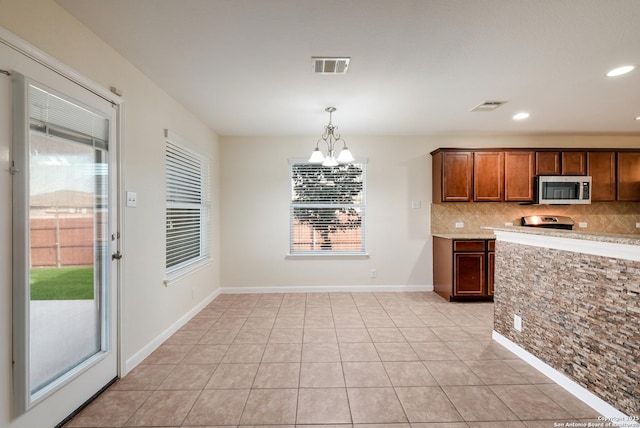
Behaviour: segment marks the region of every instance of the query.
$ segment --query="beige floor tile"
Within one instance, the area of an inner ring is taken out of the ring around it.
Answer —
[[[267,343],[272,329],[250,329],[242,328],[238,333],[235,338],[233,344],[258,344]]]
[[[493,392],[516,414],[520,420],[563,419],[571,418],[571,415],[557,404],[534,385],[495,385],[490,387]]]
[[[302,353],[302,345],[298,343],[275,343],[269,342],[266,347],[262,358],[262,362],[300,362]]]
[[[235,330],[227,329],[221,329],[214,327],[203,335],[197,344],[216,345],[228,345],[232,343],[239,330],[233,329]]]
[[[248,317],[232,316],[223,315],[222,317],[218,319],[212,328],[216,329],[227,330],[239,330],[244,324]]]
[[[529,364],[523,360],[519,359],[509,359],[505,360],[502,360],[528,381],[528,383],[535,384],[544,384],[553,383],[553,381],[542,373]]]
[[[197,330],[206,331],[210,329],[215,323],[216,319],[208,318],[200,318],[196,316],[186,323],[179,331],[184,331]]]
[[[425,327],[425,323],[416,316],[410,315],[405,315],[403,316],[399,316],[391,317],[393,322],[397,327],[404,328],[416,328]]]
[[[491,341],[476,341],[468,342],[447,342],[447,346],[452,349],[461,360],[494,360],[515,357],[511,353],[501,346]]]
[[[251,313],[252,309],[250,308],[230,308],[225,311],[223,317],[227,317],[225,318],[232,317],[248,317]]]
[[[272,317],[249,317],[242,327],[244,329],[272,329],[275,322],[275,315]]]
[[[175,368],[158,388],[160,390],[200,390],[204,388],[215,369],[217,365],[207,365],[203,364],[193,365],[188,365],[182,364]]]
[[[120,379],[110,387],[110,390],[135,390],[139,391],[150,390],[155,390],[166,378],[177,365],[158,365],[140,364],[124,377]]]
[[[334,325],[336,329],[341,328],[339,329],[354,328],[365,328],[364,322],[360,316],[356,315],[357,316],[335,317],[334,315]]]
[[[292,317],[294,316],[288,317],[282,317],[278,316],[275,321],[273,328],[276,329],[302,329],[304,326],[304,316]]]
[[[343,362],[342,364],[347,387],[384,387],[391,386],[391,383],[381,362]]]
[[[304,329],[303,343],[337,343],[337,341],[335,329],[324,329],[308,328]]]
[[[482,380],[466,365],[460,361],[424,361],[425,366],[440,385],[483,385]]]
[[[304,321],[304,329],[310,328],[323,329],[334,329],[335,327],[332,317],[320,316],[305,316]]]
[[[190,352],[194,345],[164,345],[164,344],[159,347],[144,360],[144,364],[179,364],[186,356]]]
[[[352,343],[369,342],[373,342],[366,328],[336,328],[337,339],[339,343]]]
[[[425,361],[455,360],[460,358],[443,342],[420,342],[418,343],[411,343],[412,347],[417,354],[420,360]]]
[[[591,408],[560,386],[556,384],[542,384],[537,386],[537,388],[570,413],[575,418],[584,419],[591,418],[596,419],[600,416],[598,412]]]
[[[467,428],[470,426],[463,422],[445,422],[441,423],[412,423],[410,428]]]
[[[107,390],[102,394],[68,423],[65,427],[118,427],[123,426],[126,422],[148,398],[153,393],[150,391],[115,391]]]
[[[229,347],[221,363],[249,363],[260,362],[267,344],[231,344]]]
[[[339,346],[342,361],[359,361],[363,362],[368,361],[380,361],[380,358],[376,349],[373,343],[340,343]]]
[[[300,375],[300,388],[317,388],[340,387],[345,387],[345,383],[344,378],[342,364],[338,362],[331,362],[329,363],[302,363]]]
[[[271,332],[269,340],[270,343],[302,343],[303,331],[305,331],[301,328],[274,328]]]
[[[478,360],[474,361],[465,361],[465,364],[473,370],[475,374],[482,379],[484,383],[488,385],[509,384],[527,384],[526,379],[519,374],[507,364],[500,360]]]
[[[183,425],[192,425],[196,426],[209,425],[213,426],[218,425],[237,425],[239,422],[249,394],[249,389],[240,389],[236,390],[203,390],[185,419]]]
[[[220,364],[216,369],[206,385],[204,389],[247,389],[251,387],[254,381],[259,366],[256,362],[255,364]]]
[[[387,423],[385,424],[356,424],[355,423],[354,428],[383,428],[381,427],[388,428],[411,428],[411,424],[407,423]]]
[[[388,423],[407,422],[406,416],[393,388],[348,388],[347,390],[353,423]]]
[[[420,359],[408,343],[375,343],[375,346],[382,361],[415,361]]]
[[[363,320],[365,324],[366,328],[395,328],[396,326],[394,322],[387,316],[362,316]]]
[[[253,384],[253,388],[298,388],[300,371],[300,363],[262,363],[260,365]]]
[[[526,425],[519,421],[492,421],[490,422],[468,422],[467,426],[470,428],[526,428]],[[553,425],[546,427],[546,428],[550,428],[554,426]]]
[[[463,421],[462,417],[440,387],[397,387],[395,389],[397,394],[410,422],[446,422]]]
[[[517,420],[516,415],[486,386],[442,386],[449,399],[454,405],[465,421],[492,421]]]
[[[442,341],[449,342],[472,341],[475,340],[473,336],[468,333],[457,326],[453,327],[431,327],[432,330]]]
[[[163,343],[166,345],[189,345],[196,344],[205,333],[205,331],[201,330],[180,330],[175,333],[168,339]]]
[[[279,311],[279,302],[277,307],[275,302],[274,306],[268,307],[264,307],[259,304],[254,308],[249,316],[251,318],[274,318],[278,315]]]
[[[302,362],[337,362],[341,361],[338,345],[337,343],[307,343],[303,344],[302,353]]]
[[[298,395],[297,424],[320,424],[351,423],[351,418],[346,390],[343,388],[314,388],[310,389],[300,389]]]
[[[126,423],[127,426],[169,426],[174,425],[179,426],[182,422],[198,397],[201,391],[155,391],[147,400]]]
[[[220,363],[228,349],[229,345],[194,345],[181,364],[207,364]]]
[[[412,362],[385,362],[383,363],[387,373],[393,386],[433,386],[438,385],[436,381],[426,368],[422,362],[418,361],[414,361]]]
[[[242,415],[240,423],[244,425],[263,424],[295,424],[298,389],[253,389],[248,397],[246,405]]]
[[[399,329],[395,327],[389,328],[368,328],[368,331],[374,343],[385,342],[406,342],[406,338],[402,334]]]
[[[404,328],[400,328],[400,331],[405,338],[409,342],[437,342],[441,340],[430,328],[426,327],[406,327]]]

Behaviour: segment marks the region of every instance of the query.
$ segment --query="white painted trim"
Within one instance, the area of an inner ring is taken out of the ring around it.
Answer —
[[[603,422],[611,422],[616,425],[627,428],[640,427],[639,423],[632,421],[630,417],[621,412],[588,390],[521,347],[504,336],[494,330],[491,338],[512,352],[580,400],[603,416]]]
[[[238,294],[261,293],[302,293],[325,292],[406,292],[429,291],[434,291],[433,285],[384,285],[376,286],[372,285],[358,286],[345,286],[280,286],[266,287],[258,286],[236,287],[222,287],[222,294]]]
[[[122,376],[124,376],[139,364],[161,345],[165,341],[182,327],[210,303],[219,295],[221,294],[221,289],[219,288],[199,303],[160,334],[132,356],[128,359],[126,361]]]
[[[64,77],[104,99],[115,104],[121,104],[124,100],[107,89],[84,76],[75,70],[42,51],[33,46],[28,42],[0,26],[0,42],[1,42],[21,53],[56,73]]]
[[[512,243],[537,247],[554,249],[572,252],[633,261],[640,261],[640,247],[636,245],[623,244],[574,238],[567,238],[552,236],[513,232],[498,230],[494,230],[497,240]]]

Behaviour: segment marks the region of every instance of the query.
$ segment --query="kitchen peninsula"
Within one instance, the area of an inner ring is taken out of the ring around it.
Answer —
[[[602,234],[520,227],[492,228],[496,236],[495,261],[495,302],[494,339],[515,352],[607,417],[630,417],[623,426],[640,426],[635,418],[640,417],[640,236]]]

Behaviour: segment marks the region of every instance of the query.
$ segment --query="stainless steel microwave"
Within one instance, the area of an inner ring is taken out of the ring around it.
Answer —
[[[591,190],[592,176],[535,176],[535,203],[542,204],[591,204]]]

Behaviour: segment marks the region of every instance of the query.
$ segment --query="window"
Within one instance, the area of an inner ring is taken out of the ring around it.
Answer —
[[[290,243],[290,254],[324,254],[365,254],[365,164],[361,163],[348,164],[331,167],[307,163],[291,163]]]
[[[209,170],[208,159],[180,144],[178,137],[167,131],[166,148],[166,267],[169,277],[187,270],[198,262],[208,259],[209,255]]]

